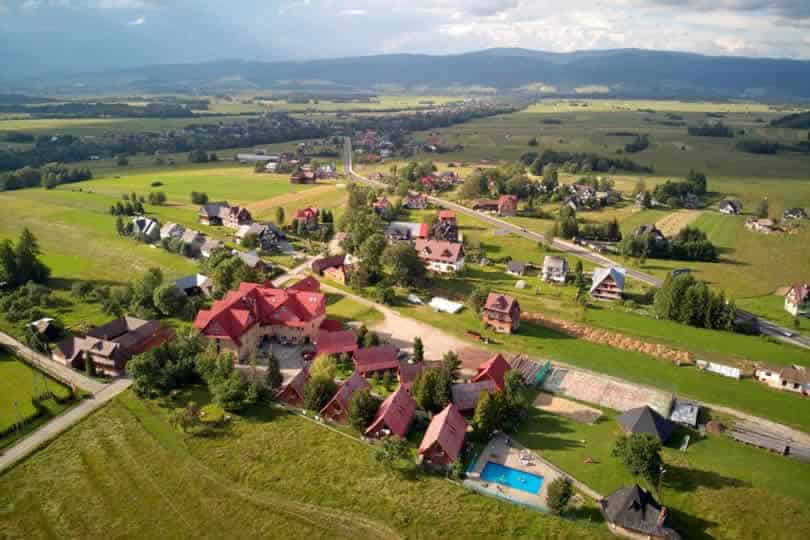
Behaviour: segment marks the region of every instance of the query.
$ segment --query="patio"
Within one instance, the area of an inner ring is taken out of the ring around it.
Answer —
[[[546,503],[548,486],[555,479],[564,476],[561,472],[548,464],[538,456],[504,434],[499,434],[493,437],[476,460],[474,464],[467,472],[467,478],[463,484],[476,491],[508,500],[543,511],[548,511]],[[542,477],[543,481],[539,491],[533,494],[526,491],[491,481],[484,480],[480,476],[489,461],[519,471]]]

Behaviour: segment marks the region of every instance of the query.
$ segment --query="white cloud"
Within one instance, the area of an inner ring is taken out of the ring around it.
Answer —
[[[352,9],[344,9],[339,12],[341,16],[364,16],[368,14],[368,11],[364,9],[350,8]]]
[[[133,20],[126,23],[127,26],[138,26],[143,25],[146,21],[145,17],[141,16]]]

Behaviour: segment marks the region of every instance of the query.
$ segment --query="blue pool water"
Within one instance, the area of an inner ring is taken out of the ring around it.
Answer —
[[[481,472],[479,477],[483,480],[497,483],[532,494],[537,494],[541,487],[544,479],[543,477],[508,467],[489,461]]]

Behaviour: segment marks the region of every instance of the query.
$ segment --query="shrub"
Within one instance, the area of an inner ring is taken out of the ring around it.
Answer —
[[[558,477],[549,485],[547,495],[547,501],[548,507],[554,515],[560,515],[566,508],[573,494],[573,488],[569,479],[562,477]]]

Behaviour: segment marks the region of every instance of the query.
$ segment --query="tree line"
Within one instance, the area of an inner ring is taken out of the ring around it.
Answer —
[[[89,168],[76,168],[70,169],[62,164],[52,163],[41,168],[27,167],[11,172],[0,173],[0,191],[8,191],[36,187],[43,187],[47,189],[52,189],[60,184],[73,183],[88,180],[94,178]]]

